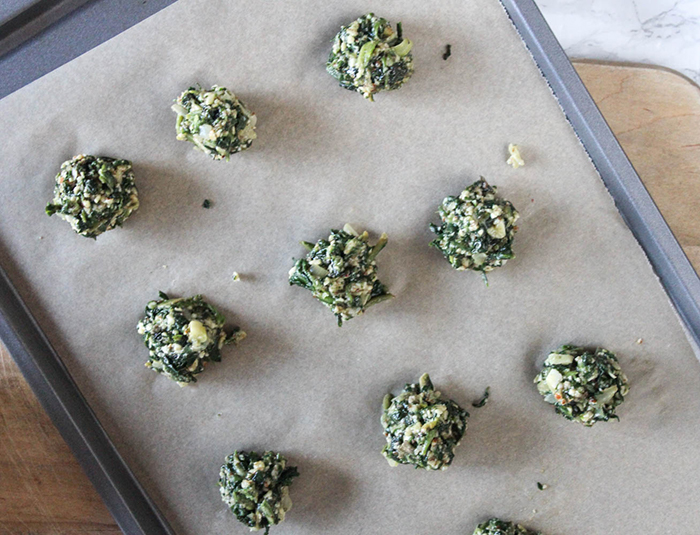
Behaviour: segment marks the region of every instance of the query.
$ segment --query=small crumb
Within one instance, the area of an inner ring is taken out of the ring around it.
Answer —
[[[636,340],[636,344],[641,344],[643,343],[643,339],[641,338],[640,338]]]
[[[164,269],[167,269],[168,266],[166,265],[162,265],[163,270]]]
[[[532,198],[531,201],[532,202],[534,203],[534,198]]]
[[[43,236],[39,236],[38,238],[39,240],[43,240]]]
[[[537,483],[537,488],[540,490],[544,490],[548,488],[548,486],[549,485],[538,482]]]
[[[533,514],[536,514],[537,512],[537,510],[535,509],[532,510]]]
[[[447,44],[445,48],[445,52],[443,54],[443,60],[447,60],[451,55],[451,45],[449,44]]]
[[[209,209],[212,205],[211,201],[209,199],[205,199],[202,204],[202,207],[206,209]]]
[[[219,412],[218,414],[217,412],[217,417],[221,417],[222,415],[223,414]]]
[[[524,166],[525,164],[524,160],[523,160],[519,151],[519,147],[512,143],[508,145],[508,152],[510,153],[510,157],[508,158],[506,163],[516,169],[519,167]]]
[[[232,280],[236,282],[241,280],[238,272],[234,271],[232,274]]]
[[[490,386],[487,386],[483,395],[481,399],[473,402],[472,406],[476,408],[480,408],[484,406],[488,401],[490,394]]]

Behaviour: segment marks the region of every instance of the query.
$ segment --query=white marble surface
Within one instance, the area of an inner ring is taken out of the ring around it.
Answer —
[[[700,84],[700,0],[535,0],[569,57],[645,63],[664,66],[676,70]]]

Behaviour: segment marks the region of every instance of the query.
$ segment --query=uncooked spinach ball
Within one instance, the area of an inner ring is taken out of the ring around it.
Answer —
[[[478,525],[472,535],[543,535],[539,532],[532,531],[519,524],[508,521],[504,521],[497,518],[493,518],[483,523]]]
[[[55,214],[67,221],[76,233],[86,237],[93,238],[124,223],[129,216],[139,207],[138,193],[135,185],[132,164],[127,160],[87,155],[77,155],[72,159],[63,163],[56,179],[53,201],[47,204],[45,211],[50,216]]]
[[[616,356],[604,348],[588,349],[571,345],[565,345],[548,355],[542,370],[535,379],[538,390],[544,397],[545,401],[554,405],[557,412],[569,420],[580,422],[589,427],[600,421],[619,418],[615,413],[616,407],[622,404],[629,390],[628,380],[621,369]]]
[[[229,159],[230,155],[249,148],[256,137],[255,129],[257,118],[232,92],[225,88],[215,85],[209,91],[198,87],[190,87],[179,96],[172,108],[178,115],[176,125],[178,140],[187,140],[193,143],[195,148],[209,155],[216,160]]]
[[[371,101],[377,92],[398,89],[409,79],[413,72],[412,42],[402,37],[402,26],[399,22],[395,32],[386,19],[377,17],[371,12],[343,27],[334,39],[331,53],[327,63],[327,72],[338,80],[341,87],[358,92]]]
[[[247,335],[237,327],[228,334],[224,329],[225,317],[199,295],[189,298],[170,298],[164,293],[160,291],[160,300],[153,300],[147,304],[144,317],[137,325],[138,333],[142,335],[149,352],[149,359],[146,364],[147,367],[170,378],[183,386],[197,380],[196,376],[204,371],[205,364],[211,361],[221,362],[221,349],[225,344],[237,343]]]
[[[435,390],[427,373],[420,377],[419,384],[407,384],[399,395],[386,394],[383,403],[383,413],[381,419],[387,443],[381,452],[391,465],[408,464],[429,470],[444,470],[450,465],[454,457],[454,450],[461,440],[466,430],[469,413],[461,408],[456,402],[442,397],[440,392]]]
[[[440,250],[454,268],[461,271],[468,269],[481,272],[484,277],[486,273],[505,264],[508,259],[514,258],[512,247],[514,236],[517,229],[515,223],[519,215],[511,203],[498,195],[496,188],[489,185],[485,179],[481,178],[456,196],[449,196],[444,199],[438,211],[441,221],[440,225],[431,224],[430,229],[438,236],[429,244]]]
[[[386,234],[382,234],[377,243],[371,247],[367,231],[359,234],[347,223],[342,230],[332,230],[328,239],[322,239],[315,243],[301,242],[309,251],[305,257],[298,260],[289,272],[289,283],[310,290],[313,296],[330,309],[336,317],[339,327],[345,321],[364,313],[367,308],[393,297],[388,291],[387,287],[378,280],[376,258],[388,241]]]
[[[225,458],[225,463],[220,469],[219,488],[222,499],[239,521],[250,527],[251,531],[265,530],[266,535],[271,527],[282,522],[292,505],[289,495],[289,487],[299,474],[296,467],[287,466],[287,460],[281,454],[270,451],[261,454],[254,452],[237,451]]]

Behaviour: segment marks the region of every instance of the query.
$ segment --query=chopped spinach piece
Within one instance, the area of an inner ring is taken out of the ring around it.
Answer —
[[[396,32],[385,19],[377,17],[372,13],[368,13],[342,28],[333,41],[333,45],[326,67],[328,73],[338,80],[341,87],[358,92],[371,101],[375,100],[373,95],[380,91],[398,89],[410,78],[414,69],[411,51],[413,44],[409,39],[402,38],[402,25],[398,22]]]
[[[476,408],[480,408],[484,406],[488,401],[490,394],[490,387],[487,386],[483,395],[481,399],[477,401],[472,403],[472,406]]]
[[[199,295],[189,298],[170,299],[166,294],[160,292],[160,300],[153,300],[148,303],[145,310],[145,316],[137,325],[138,333],[143,336],[145,344],[149,350],[149,359],[145,366],[165,375],[183,386],[191,382],[196,382],[196,376],[204,370],[204,366],[208,361],[220,362],[222,345],[240,342],[247,334],[236,327],[229,335],[224,329],[225,317]]]
[[[219,488],[222,499],[229,507],[239,521],[250,527],[253,532],[264,528],[266,534],[269,533],[270,526],[281,523],[292,506],[288,488],[299,474],[296,467],[287,466],[287,460],[281,454],[269,451],[260,454],[255,452],[237,451],[225,458],[225,464],[221,467],[219,479]]]
[[[382,234],[375,246],[370,246],[367,231],[359,234],[349,225],[345,225],[344,230],[332,230],[328,240],[321,239],[315,244],[308,242],[301,242],[309,251],[305,257],[297,261],[289,273],[289,285],[298,285],[311,291],[314,297],[330,308],[337,318],[339,327],[345,321],[361,314],[372,305],[393,297],[388,291],[387,287],[378,280],[375,258],[385,246],[388,240],[386,234]]]
[[[408,464],[429,470],[444,470],[450,465],[454,457],[454,450],[461,440],[466,430],[469,413],[452,400],[442,399],[440,392],[435,390],[427,373],[420,377],[419,384],[407,384],[402,392],[397,396],[387,394],[384,399],[381,420],[387,443],[381,452],[391,465]]]
[[[53,201],[47,204],[45,211],[50,216],[55,214],[69,222],[75,232],[85,237],[94,238],[106,231],[122,225],[126,220],[139,206],[138,193],[135,185],[132,164],[127,160],[87,155],[77,155],[72,159],[63,163],[56,179]]]
[[[461,271],[468,269],[479,271],[484,275],[495,268],[504,265],[508,259],[514,258],[512,247],[514,235],[518,228],[514,223],[520,215],[510,202],[498,196],[496,187],[491,187],[483,177],[456,196],[447,196],[439,207],[438,213],[441,219],[441,225],[430,224],[430,229],[438,236],[429,244],[440,250],[454,268]]]
[[[445,48],[445,52],[443,54],[443,60],[447,60],[451,55],[451,45],[449,44],[447,44]]]
[[[176,125],[177,139],[191,141],[197,149],[208,154],[215,160],[229,159],[230,155],[249,148],[256,137],[255,128],[257,117],[231,92],[225,88],[215,85],[209,90],[205,90],[198,86],[189,88],[177,98],[172,108],[178,115]]]
[[[539,532],[532,531],[519,524],[494,518],[492,518],[486,522],[479,524],[473,533],[473,535],[543,535]]]
[[[544,490],[549,487],[547,486],[549,485],[544,484],[540,482],[537,482],[537,488],[540,490]]]
[[[620,420],[615,413],[616,407],[622,403],[629,390],[628,379],[621,370],[616,356],[611,352],[603,348],[587,349],[571,345],[565,345],[556,351],[549,354],[541,371],[534,380],[540,393],[544,396],[545,401],[554,405],[557,412],[570,420],[580,422],[589,427],[600,421],[607,421],[612,418]]]
[[[212,205],[210,200],[209,199],[205,199],[202,204],[202,207],[206,209],[209,209],[211,206]]]

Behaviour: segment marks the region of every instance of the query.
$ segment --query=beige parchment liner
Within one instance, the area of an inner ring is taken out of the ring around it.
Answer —
[[[180,534],[246,533],[220,500],[216,483],[222,459],[236,448],[281,450],[302,473],[291,489],[294,507],[276,534],[470,533],[476,523],[494,515],[519,521],[548,534],[700,533],[700,366],[658,281],[497,0],[448,1],[246,2],[183,0],[0,102],[0,234],[2,261],[125,458]],[[160,289],[178,297],[202,293],[250,336],[204,373],[197,385],[184,389],[143,367],[147,352],[135,328],[145,305]],[[332,315],[304,290],[287,285],[287,271],[303,252],[298,240],[314,241],[346,223],[391,239],[379,258],[379,275],[397,297],[338,328]],[[468,432],[449,471],[436,473],[389,466],[379,453],[384,443],[379,418],[382,396],[428,371],[439,389],[472,411]],[[429,248],[429,224],[442,197],[459,192],[482,174],[521,211],[515,259],[491,275],[488,289],[477,273],[455,273],[437,251]],[[548,351],[566,342],[604,346],[617,353],[632,383],[628,401],[618,410],[622,420],[586,429],[555,414],[536,392],[532,379]],[[124,226],[93,241],[74,234],[65,222],[43,215],[60,163],[78,153],[123,157],[133,161],[143,206]],[[341,88],[323,71],[331,39],[341,25],[370,10],[404,26],[405,35],[415,42],[416,75],[404,88],[369,101]],[[219,163],[175,140],[172,99],[195,82],[229,86],[259,116],[258,139],[250,150]],[[516,171],[505,165],[507,143],[519,143],[527,166]],[[488,384],[493,394],[486,408],[471,409]],[[453,45],[449,61],[441,58],[446,43]],[[242,282],[231,282],[233,270],[242,274]],[[200,206],[206,197],[214,204],[208,211]]]

